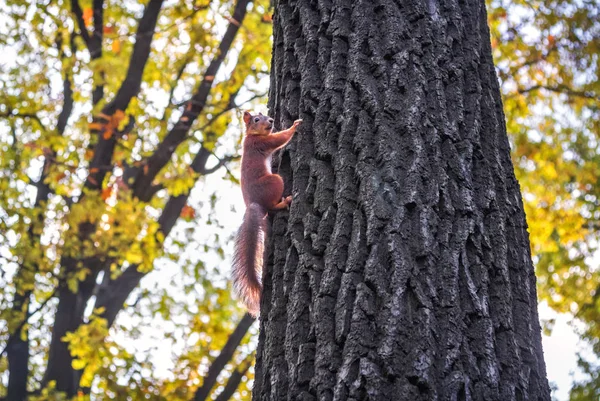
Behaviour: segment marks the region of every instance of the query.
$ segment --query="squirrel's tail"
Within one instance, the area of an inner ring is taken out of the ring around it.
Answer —
[[[243,301],[251,315],[256,316],[259,312],[261,292],[262,290],[261,278],[263,262],[263,254],[266,231],[266,210],[260,205],[256,203],[251,203],[247,208],[240,228],[235,239],[232,272],[232,279],[234,288],[239,298]]]

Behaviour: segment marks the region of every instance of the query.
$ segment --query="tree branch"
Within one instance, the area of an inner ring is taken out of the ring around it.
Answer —
[[[130,60],[129,68],[126,76],[113,101],[106,105],[103,109],[101,117],[95,119],[95,123],[103,129],[92,129],[92,133],[97,134],[98,140],[90,166],[90,173],[85,183],[85,187],[91,189],[99,189],[106,174],[99,166],[112,164],[112,158],[117,138],[114,134],[106,138],[104,134],[108,123],[107,119],[114,115],[117,110],[124,111],[133,97],[137,95],[141,86],[141,78],[150,53],[153,35],[161,7],[164,0],[150,0],[139,23],[136,40]]]
[[[95,308],[104,307],[103,318],[107,319],[108,325],[110,327],[118,314],[130,293],[136,288],[141,280],[147,273],[138,271],[138,265],[131,265],[118,277],[108,285],[102,287],[98,292],[95,305]],[[158,220],[159,226],[159,230],[166,238],[170,233],[188,200],[189,196],[189,192],[176,196],[171,196],[168,200]],[[195,157],[190,166],[197,173],[202,174],[207,171],[206,167],[206,163],[211,153],[206,148],[202,147]]]
[[[104,0],[94,0],[93,3],[94,29],[93,35],[90,39],[90,42],[88,47],[90,54],[92,60],[98,59],[102,57],[102,44],[104,31],[103,28],[103,12],[104,8],[103,6]],[[100,102],[104,95],[104,78],[105,72],[101,72],[100,83],[95,82],[92,94],[92,103],[94,106]],[[72,0],[75,1],[79,0]]]
[[[36,309],[28,314],[20,323],[14,331],[10,333],[6,343],[4,347],[0,352],[0,358],[1,358],[15,339],[20,336],[20,332],[23,328],[28,322],[30,318],[31,318],[41,311],[56,294],[56,288]]]
[[[214,57],[204,74],[202,81],[193,97],[189,100],[181,117],[157,148],[155,152],[149,157],[146,164],[147,168],[138,170],[133,187],[134,195],[139,198],[143,198],[144,192],[157,175],[168,162],[178,146],[184,141],[192,125],[204,108],[216,74],[224,60],[232,44],[246,13],[247,6],[250,0],[238,0],[235,6],[234,12],[226,31]]]
[[[169,93],[169,98],[162,117],[161,116],[161,121],[165,121],[167,117],[167,113],[169,109],[172,104],[174,93],[176,89],[178,83],[191,59],[192,58],[188,55],[181,66],[177,72],[176,77],[172,86]]]
[[[539,90],[546,90],[552,92],[563,94],[570,96],[579,97],[600,101],[600,96],[590,91],[580,91],[574,90],[565,85],[557,85],[553,86],[545,85],[536,85],[526,88],[521,88],[517,89],[517,93],[523,94]]]
[[[237,369],[232,372],[223,391],[218,395],[215,401],[225,401],[230,400],[237,389],[242,379],[251,366],[253,361],[255,357],[255,354],[250,354],[240,365],[242,369]]]
[[[229,337],[224,347],[222,348],[220,353],[212,363],[203,382],[202,386],[198,388],[194,396],[194,401],[203,401],[207,399],[220,373],[233,357],[235,351],[241,342],[247,332],[254,321],[253,317],[246,313],[233,332]],[[237,386],[235,384],[234,391]]]
[[[164,0],[150,0],[139,23],[136,40],[130,60],[129,68],[126,76],[113,101],[104,108],[104,114],[111,115],[117,110],[125,110],[133,97],[137,96],[141,86],[143,72],[151,51],[151,45],[159,13]]]
[[[237,155],[229,155],[222,158],[218,158],[213,152],[213,155],[218,161],[216,165],[210,168],[206,169],[203,170],[203,175],[207,175],[213,173],[223,166],[227,163],[234,160],[239,160],[241,156]]]
[[[87,48],[91,51],[90,46],[90,41],[91,41],[89,33],[85,25],[85,22],[83,18],[83,12],[79,4],[79,0],[71,0],[71,9],[75,16],[76,21],[82,38],[86,44]]]
[[[24,118],[22,119],[29,118],[34,119],[40,126],[41,130],[45,130],[45,126],[42,124],[41,120],[37,115],[36,113],[23,113],[16,111],[16,113],[13,109],[9,111],[2,113],[0,113],[0,118]]]

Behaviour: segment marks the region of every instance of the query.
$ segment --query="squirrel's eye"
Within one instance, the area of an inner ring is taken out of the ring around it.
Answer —
[[[259,116],[258,118],[257,116],[254,120],[255,123],[258,123],[260,120]]]

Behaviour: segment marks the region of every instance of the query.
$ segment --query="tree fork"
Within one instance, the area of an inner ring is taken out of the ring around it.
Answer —
[[[551,400],[543,358],[534,273],[519,186],[514,175],[499,88],[493,64],[484,1],[453,2],[445,1],[414,2],[337,0],[312,2],[277,0],[275,5],[274,44],[269,107],[278,125],[285,126],[298,117],[304,121],[295,140],[281,158],[280,171],[295,197],[288,216],[275,216],[267,254],[253,400],[317,399],[322,400]]]

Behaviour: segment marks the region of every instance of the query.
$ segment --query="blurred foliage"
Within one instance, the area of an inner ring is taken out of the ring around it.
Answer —
[[[0,160],[0,289],[0,351],[13,331],[29,342],[31,352],[28,388],[35,400],[62,399],[51,383],[39,392],[47,362],[59,283],[64,282],[73,293],[95,269],[81,262],[73,272],[63,267],[66,258],[101,260],[110,266],[98,275],[98,283],[119,277],[130,265],[141,271],[153,271],[131,295],[115,323],[110,328],[91,298],[81,326],[63,337],[73,357],[72,368],[81,371],[81,388],[90,388],[92,399],[190,400],[208,368],[243,315],[229,295],[226,269],[222,268],[229,232],[215,216],[221,196],[218,186],[232,187],[237,181],[224,162],[236,156],[240,133],[236,106],[252,107],[252,101],[264,96],[271,52],[269,0],[253,1],[220,70],[212,79],[212,88],[206,104],[184,140],[151,184],[157,191],[146,203],[133,195],[123,173],[130,166],[141,168],[179,119],[187,100],[195,93],[211,61],[220,55],[218,48],[232,15],[234,0],[197,0],[165,1],[162,5],[140,89],[126,108],[109,116],[102,138],[121,134],[113,154],[102,183],[93,182],[92,158],[99,138],[91,132],[102,127],[96,119],[116,95],[129,69],[139,22],[149,1],[105,1],[100,25],[95,17],[92,0],[78,0],[84,26],[91,38],[102,36],[100,58],[90,52],[70,0],[28,2],[9,0],[0,4]],[[159,220],[167,201],[194,189],[194,194],[182,209],[177,229],[165,240]],[[222,390],[228,376],[253,353],[248,335],[219,378],[214,394]],[[221,166],[202,175],[192,169],[192,161],[202,147],[210,152],[206,166]],[[0,357],[0,400],[6,393],[9,373],[5,354]],[[250,368],[238,388],[234,399],[249,399],[249,386],[254,373]],[[93,91],[102,86],[103,97],[93,106]],[[18,295],[28,300],[15,310],[13,301]],[[36,199],[37,189],[47,188],[48,196]],[[83,224],[94,227],[82,241]],[[93,191],[85,187],[86,179],[100,188]],[[207,174],[214,174],[212,187],[206,186]],[[61,116],[69,117],[65,128],[60,126]],[[88,399],[82,392],[75,398]],[[32,314],[23,326],[26,313]],[[73,110],[65,110],[70,100]]]
[[[187,0],[166,2],[162,7],[140,91],[124,110],[111,116],[109,136],[126,129],[131,122],[135,127],[117,141],[111,168],[97,192],[82,189],[91,173],[89,165],[97,139],[90,133],[102,108],[114,98],[127,72],[139,20],[148,1],[105,1],[101,57],[92,58],[80,34],[70,1],[32,2],[8,0],[0,5],[0,128],[0,288],[0,341],[16,330],[28,333],[31,352],[29,390],[39,390],[48,356],[49,341],[56,305],[56,286],[63,279],[73,292],[91,272],[83,264],[66,278],[60,261],[67,256],[103,256],[113,261],[105,274],[117,278],[130,264],[152,273],[133,294],[110,329],[91,301],[82,326],[66,335],[75,369],[83,368],[81,384],[106,399],[188,400],[201,383],[206,370],[243,314],[232,306],[223,262],[231,229],[217,218],[216,208],[228,201],[216,186],[227,188],[235,179],[228,170],[219,169],[212,186],[189,167],[200,146],[210,151],[213,166],[236,152],[240,124],[230,104],[241,105],[266,93],[271,48],[269,0],[253,1],[232,48],[215,79],[209,100],[188,135],[153,182],[160,189],[147,203],[133,197],[123,176],[125,166],[134,166],[150,156],[181,115],[184,102],[191,96],[216,53],[234,2],[223,0]],[[500,81],[515,167],[523,192],[539,286],[538,296],[558,312],[569,312],[586,325],[582,335],[600,356],[600,275],[597,253],[600,218],[600,160],[597,152],[600,130],[600,6],[596,0],[533,1],[511,0],[487,0],[492,45]],[[177,228],[166,240],[160,236],[158,220],[169,197],[188,193],[193,186],[197,189],[182,210]],[[572,389],[571,400],[598,400],[600,368],[584,356],[579,363],[587,377]],[[229,374],[253,354],[248,337],[218,382],[223,386]],[[57,127],[66,97],[64,81],[72,83],[73,109],[63,132]],[[12,308],[15,295],[31,293],[30,317],[21,328],[25,311]],[[95,34],[92,0],[80,0],[83,24]],[[248,399],[253,369],[247,371],[235,399]],[[51,384],[31,398],[38,400],[60,400]],[[96,228],[87,241],[80,241],[76,231],[86,221]],[[6,357],[0,358],[0,398],[4,395],[7,378]],[[36,203],[36,193],[45,184],[51,189],[48,198]],[[92,92],[101,85],[105,94],[97,105],[92,105]]]
[[[558,312],[568,312],[585,324],[584,338],[590,341],[596,355],[600,355],[600,275],[598,251],[600,220],[600,156],[598,152],[600,136],[600,3],[596,0],[560,0],[550,1],[488,0],[488,6],[493,52],[500,79],[509,136],[511,140],[516,173],[522,188],[538,282],[538,297]],[[589,376],[589,394],[584,391],[585,383],[578,383],[572,394],[572,400],[600,400],[598,373],[594,365],[582,361]]]

